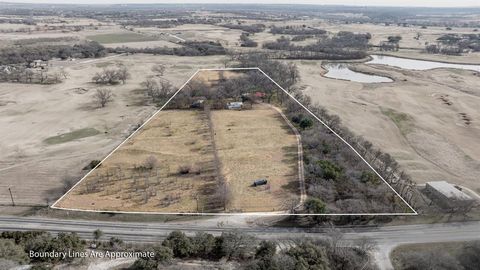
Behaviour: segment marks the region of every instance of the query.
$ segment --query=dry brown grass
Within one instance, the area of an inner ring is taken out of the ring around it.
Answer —
[[[213,203],[218,194],[212,148],[206,115],[203,111],[192,111],[173,110],[161,112],[150,122],[113,154],[55,206],[66,208],[112,211],[159,212],[204,212],[221,211],[218,203]],[[231,199],[227,206],[227,211],[255,212],[264,211],[277,211],[289,209],[298,201],[297,153],[296,138],[279,114],[267,105],[255,105],[252,110],[236,111],[221,110],[211,112],[218,152],[222,166],[221,171],[225,178],[231,194]],[[265,178],[269,181],[268,185],[255,188],[251,186],[254,179]],[[152,169],[143,168],[145,161],[154,156],[158,165]],[[182,170],[189,171],[182,174]]]
[[[94,171],[57,205],[58,207],[85,209],[135,211],[176,212],[197,212],[196,197],[199,196],[199,208],[202,208],[202,192],[209,187],[215,180],[212,174],[211,163],[213,157],[208,136],[208,126],[200,111],[181,111],[173,110],[161,112],[131,139],[109,157],[101,166]],[[151,156],[155,157],[159,163],[154,169],[142,169],[145,160]],[[180,167],[189,167],[189,172],[185,174],[180,173]]]
[[[220,159],[222,163],[222,172],[232,193],[232,199],[226,210],[256,212],[285,210],[294,205],[298,198],[297,146],[296,137],[276,111],[265,105],[260,104],[254,106],[252,110],[234,111],[224,110],[212,111],[212,117],[214,128],[216,132],[215,139]],[[260,178],[268,179],[268,186],[252,187],[253,181]]]

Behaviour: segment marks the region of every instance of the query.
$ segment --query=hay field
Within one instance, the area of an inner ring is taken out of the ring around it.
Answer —
[[[222,167],[222,171],[232,195],[231,201],[227,207],[229,211],[264,212],[286,210],[299,201],[297,163],[298,159],[296,137],[278,113],[266,105],[260,104],[254,106],[252,110],[244,110],[240,111],[224,110],[212,111],[212,119],[215,132],[215,140]],[[264,178],[268,180],[268,186],[251,187],[254,180]]]
[[[203,211],[203,201],[204,194],[215,181],[213,166],[213,155],[209,140],[208,122],[202,111],[181,111],[173,110],[171,111],[162,111],[134,136],[108,158],[61,201],[55,206],[69,208],[103,210],[177,212],[192,212]],[[147,160],[152,157],[156,158],[156,165],[151,169],[145,169]],[[187,172],[180,173],[181,167],[189,168]],[[200,202],[197,210],[197,197]]]

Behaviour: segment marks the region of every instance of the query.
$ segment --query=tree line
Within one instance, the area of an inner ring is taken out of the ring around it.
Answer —
[[[327,240],[317,241],[306,239],[296,241],[291,247],[280,250],[276,241],[261,241],[250,235],[242,233],[237,230],[224,232],[218,236],[202,232],[190,237],[179,231],[172,231],[160,245],[154,247],[156,254],[154,259],[139,259],[129,268],[133,270],[161,269],[179,260],[192,259],[198,259],[212,261],[224,260],[228,262],[236,262],[240,265],[240,269],[251,270],[288,270],[315,269],[330,270],[341,269],[346,270],[361,269],[372,269],[372,264],[368,262],[368,252],[373,248],[373,244],[367,239],[362,239],[350,246],[342,247],[338,243],[342,237],[333,228]]]
[[[437,44],[427,44],[425,47],[425,51],[428,53],[437,54],[456,55],[460,55],[465,52],[480,52],[480,34],[446,34],[437,38]]]
[[[307,25],[296,26],[292,25],[289,25],[285,26],[271,26],[269,31],[273,34],[294,35],[323,35],[327,33],[327,31],[326,30],[310,27],[305,26]]]
[[[293,59],[324,59],[333,60],[356,59],[360,59],[367,56],[368,43],[371,38],[370,33],[362,34],[355,33],[344,31],[342,31],[331,36],[324,36],[319,38],[316,43],[302,46],[292,43],[291,39],[283,36],[272,42],[263,43],[263,48],[271,50],[280,50],[286,52],[287,54],[286,58]]]
[[[259,33],[264,31],[266,27],[264,24],[250,24],[252,25],[242,24],[241,23],[235,24],[230,23],[228,24],[221,24],[220,26],[231,29],[235,29],[250,33]]]
[[[166,55],[189,56],[197,56],[220,55],[226,55],[226,49],[220,43],[211,41],[188,41],[181,43],[182,47],[172,48],[165,47],[145,48],[133,48],[124,46],[115,48],[108,49],[109,52],[114,53],[143,53],[157,55]]]
[[[107,50],[103,46],[96,42],[87,42],[73,45],[47,45],[33,46],[11,47],[4,48],[0,50],[0,65],[29,64],[36,60],[41,60],[46,61],[55,58],[65,59],[72,58],[96,58],[106,56]]]

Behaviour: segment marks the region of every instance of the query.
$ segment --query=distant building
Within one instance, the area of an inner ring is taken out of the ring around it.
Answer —
[[[450,208],[463,207],[467,205],[471,204],[475,201],[470,196],[463,192],[453,185],[445,181],[436,181],[432,182],[427,182],[426,185],[425,192],[430,198],[433,201],[443,208]]]
[[[243,107],[243,102],[230,102],[228,103],[227,104],[227,108],[230,110],[241,110]]]
[[[35,60],[29,63],[29,65],[30,68],[39,68],[43,69],[47,67],[48,65],[48,61],[39,60]]]

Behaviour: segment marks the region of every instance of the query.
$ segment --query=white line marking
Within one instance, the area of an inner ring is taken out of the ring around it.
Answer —
[[[174,93],[174,95],[167,100],[164,105],[150,117],[111,152],[98,164],[83,177],[71,188],[62,196],[49,207],[53,209],[99,213],[135,214],[145,214],[149,215],[153,214],[172,215],[187,215],[210,216],[285,216],[369,216],[403,216],[418,215],[414,208],[408,204],[405,200],[356,150],[356,149],[345,140],[302,104],[269,76],[258,67],[251,68],[221,68],[199,69]],[[114,211],[92,210],[57,207],[56,204],[60,201],[85,179],[89,175],[109,157],[119,148],[142,128],[163,109],[200,71],[231,71],[234,70],[258,70],[296,102],[342,141],[346,144],[378,175],[387,185],[414,213],[352,213],[312,214],[294,214],[283,212],[262,212],[240,213],[223,213],[175,212],[155,212],[123,211]]]
[[[84,176],[71,188],[62,196],[50,207],[55,208],[56,208],[55,205],[61,200],[77,186],[89,175],[97,168],[109,157],[126,142],[132,137],[150,121],[180,92],[188,83],[194,77],[195,77],[200,70],[197,70],[171,97],[164,103],[164,105],[151,116],[139,127],[132,133],[123,141],[111,152],[104,158],[92,169]]]
[[[330,131],[335,135],[343,142],[347,145],[361,158],[363,162],[369,166],[375,173],[378,177],[379,176],[396,195],[401,198],[402,201],[416,214],[418,214],[410,204],[408,204],[404,198],[380,175],[358,152],[355,148],[339,135],[332,129],[323,121],[313,113],[305,106],[302,104],[294,97],[276,82],[273,79],[260,69],[257,69],[262,73],[281,89],[290,97],[294,100],[303,108],[307,111],[316,119],[321,123]]]

